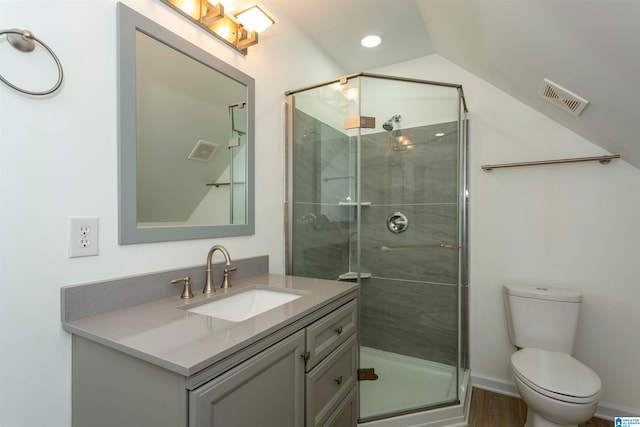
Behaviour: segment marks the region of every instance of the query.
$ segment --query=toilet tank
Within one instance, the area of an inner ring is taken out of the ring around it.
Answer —
[[[507,285],[503,288],[509,335],[511,343],[520,348],[533,348],[564,353],[573,354],[575,339],[582,296],[580,292],[568,290],[529,286]]]

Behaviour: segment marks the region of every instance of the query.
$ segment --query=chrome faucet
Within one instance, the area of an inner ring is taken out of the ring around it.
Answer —
[[[229,273],[237,270],[237,268],[233,267],[229,253],[225,247],[221,245],[214,245],[209,251],[207,256],[206,271],[206,282],[202,293],[208,294],[216,292],[213,283],[213,277],[212,258],[215,251],[218,250],[224,255],[226,263],[225,263],[223,283],[220,288],[225,289],[232,287],[229,280]]]

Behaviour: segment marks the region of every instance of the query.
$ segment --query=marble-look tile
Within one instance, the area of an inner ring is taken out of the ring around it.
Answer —
[[[412,150],[398,150],[392,133],[384,132],[363,136],[361,146],[362,201],[372,202],[371,206],[362,207],[361,239],[362,271],[373,273],[373,278],[363,280],[360,292],[360,331],[363,345],[453,365],[457,359],[458,302],[458,250],[447,249],[381,251],[382,246],[394,248],[419,248],[444,244],[456,246],[458,241],[458,206],[457,123],[451,123],[401,130],[415,145]],[[355,200],[355,165],[357,140],[298,111],[294,120],[294,164],[293,275],[332,279],[349,270],[357,270],[349,262],[356,259],[355,230],[355,208],[336,205],[350,197]],[[409,228],[403,233],[393,234],[386,227],[387,217],[397,211],[405,213],[409,219]],[[434,137],[436,131],[446,133],[441,137]],[[468,320],[464,316],[463,327]]]
[[[457,132],[446,133],[443,137],[433,139],[436,126],[427,126],[403,131],[405,135],[410,137],[415,144],[414,149],[397,151],[393,149],[397,146],[394,138],[387,132],[363,136],[361,159],[362,163],[362,199],[377,204],[434,203],[448,203],[457,201]],[[451,123],[445,125],[451,128]]]
[[[348,210],[336,207],[336,216],[329,213],[323,213],[323,206],[318,204],[296,203],[293,207],[294,216],[293,221],[293,245],[291,266],[293,275],[326,279],[336,280],[338,276],[348,270],[349,254],[349,239],[351,223],[348,218]],[[338,216],[341,212],[343,217]]]
[[[361,231],[361,260],[363,269],[377,276],[399,279],[446,283],[453,284],[457,283],[458,267],[458,250],[441,248],[439,244],[457,245],[457,205],[442,205],[409,205],[375,206],[363,208]],[[399,211],[408,217],[408,227],[403,233],[393,234],[387,227],[387,218],[392,214]],[[391,248],[391,251],[383,251],[382,247]]]
[[[292,167],[293,179],[293,198],[296,202],[319,203],[331,203],[336,204],[351,194],[355,197],[355,182],[354,163],[350,153],[350,145],[349,138],[344,134],[310,117],[304,113],[297,110],[294,119],[293,154],[295,161]]]
[[[469,287],[465,285],[460,287],[461,311],[461,316],[460,320],[461,324],[461,342],[462,348],[460,349],[461,361],[460,367],[466,369],[470,369],[469,337]]]
[[[457,286],[389,280],[373,278],[362,280],[360,298],[361,319],[359,332],[362,344],[369,347],[452,365],[457,364]]]

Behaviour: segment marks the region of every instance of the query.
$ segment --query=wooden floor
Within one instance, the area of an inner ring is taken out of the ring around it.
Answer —
[[[468,427],[522,427],[525,425],[527,408],[524,402],[520,399],[476,388],[474,388],[472,395],[471,406]],[[597,418],[593,418],[585,423],[580,424],[580,427],[613,427],[613,422]]]

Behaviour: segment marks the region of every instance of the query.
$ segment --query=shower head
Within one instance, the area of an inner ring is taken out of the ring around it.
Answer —
[[[394,129],[393,122],[399,123],[402,119],[401,115],[398,114],[393,116],[385,122],[384,122],[382,126],[385,131],[391,131]]]

